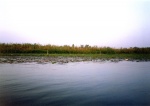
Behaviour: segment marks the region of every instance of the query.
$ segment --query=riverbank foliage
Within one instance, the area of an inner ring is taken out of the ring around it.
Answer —
[[[146,47],[140,48],[136,47],[124,48],[119,48],[103,47],[92,46],[86,45],[76,46],[73,44],[72,46],[66,45],[62,46],[50,45],[33,44],[27,43],[20,44],[14,43],[0,43],[0,54],[11,54],[15,53],[32,54],[150,54],[150,47]]]

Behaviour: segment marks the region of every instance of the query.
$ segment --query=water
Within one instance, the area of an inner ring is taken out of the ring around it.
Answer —
[[[131,62],[123,61],[118,63],[108,62],[103,62],[105,63],[99,62],[96,63],[92,62],[82,62],[62,64],[40,64],[32,63],[10,64],[0,64],[0,106],[50,106],[83,105],[87,106],[87,105],[91,106],[120,105],[133,105],[137,106],[150,105],[150,62]]]

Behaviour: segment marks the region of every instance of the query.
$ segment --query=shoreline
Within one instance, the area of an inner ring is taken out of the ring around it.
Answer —
[[[13,63],[17,64],[18,63],[29,63],[27,62],[31,63],[34,62],[40,64],[46,64],[50,63],[53,64],[57,63],[61,64],[73,62],[82,62],[87,61],[100,62],[104,62],[108,61],[113,62],[126,61],[141,62],[145,62],[150,61],[150,59],[148,58],[144,59],[146,58],[133,58],[129,57],[131,58],[125,57],[113,57],[109,56],[93,57],[88,55],[78,56],[73,55],[71,56],[68,55],[68,56],[59,55],[55,54],[56,55],[42,56],[0,56],[0,64],[7,63],[13,64]]]

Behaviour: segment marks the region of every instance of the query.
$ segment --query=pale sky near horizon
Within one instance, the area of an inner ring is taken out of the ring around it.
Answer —
[[[43,44],[66,45],[73,45],[71,44],[80,45],[85,45],[85,44],[101,46],[120,47],[136,47],[134,46],[143,47],[150,47],[150,0],[0,0],[0,43],[38,43]]]

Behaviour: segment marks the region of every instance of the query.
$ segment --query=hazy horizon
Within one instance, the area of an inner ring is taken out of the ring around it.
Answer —
[[[150,0],[37,0],[17,0],[13,1],[9,0],[0,0],[0,43],[37,43],[41,44],[64,45],[71,45],[73,44],[78,46],[87,44],[93,46],[95,45],[103,47],[103,46],[116,47],[116,48],[121,47],[150,47],[150,13]]]

